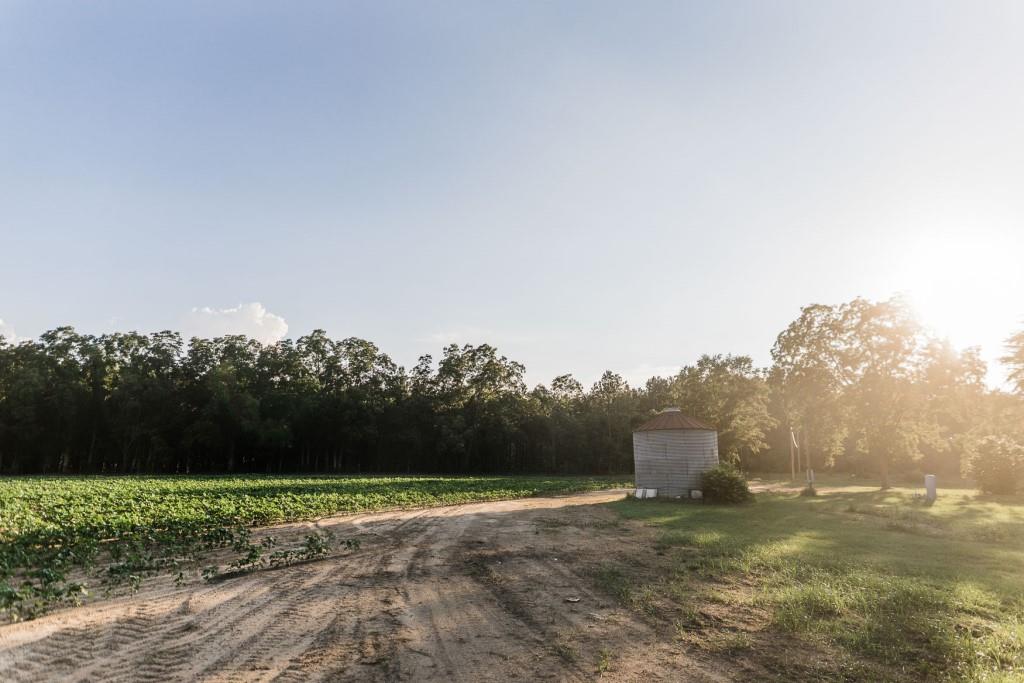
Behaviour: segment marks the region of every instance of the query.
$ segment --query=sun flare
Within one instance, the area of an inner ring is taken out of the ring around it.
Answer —
[[[1013,263],[1013,249],[999,247],[990,239],[973,239],[969,233],[953,238],[946,236],[923,240],[910,250],[901,275],[902,289],[923,325],[939,337],[947,338],[959,347],[976,346],[999,347],[1007,329],[1005,300],[1014,298],[1013,293],[1018,286],[1020,277]]]

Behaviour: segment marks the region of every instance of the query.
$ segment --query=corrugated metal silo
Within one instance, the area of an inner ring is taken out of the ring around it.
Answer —
[[[701,474],[719,464],[717,431],[709,425],[697,419],[682,414],[678,408],[667,408],[635,430],[633,434],[635,473],[635,484],[637,488],[658,488],[658,496],[689,496],[689,491],[700,488]]]

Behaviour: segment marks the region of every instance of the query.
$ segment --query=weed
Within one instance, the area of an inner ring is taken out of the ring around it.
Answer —
[[[673,626],[678,638],[683,638],[690,632],[700,629],[703,623],[703,620],[699,610],[691,605],[682,605],[680,609],[681,616],[674,621]]]
[[[597,568],[593,574],[593,578],[595,583],[599,589],[623,603],[629,603],[631,596],[631,591],[628,578],[618,567],[606,564]]]
[[[551,648],[554,653],[555,654],[566,662],[572,663],[576,661],[578,657],[576,649],[569,643],[561,639],[557,639],[551,644]]]
[[[733,654],[752,648],[753,641],[748,634],[741,632],[711,632],[698,642],[699,646],[708,651],[719,654]]]
[[[657,612],[657,607],[656,603],[658,596],[658,592],[653,586],[643,586],[630,592],[629,602],[631,606],[649,616],[654,616]]]

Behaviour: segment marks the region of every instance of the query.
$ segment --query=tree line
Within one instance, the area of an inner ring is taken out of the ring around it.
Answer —
[[[609,370],[589,389],[568,374],[529,390],[524,379],[525,368],[487,344],[446,347],[438,359],[423,355],[411,370],[399,366],[371,342],[355,338],[333,340],[322,331],[269,345],[238,335],[185,341],[176,332],[83,335],[66,326],[14,345],[0,338],[0,473],[424,472],[471,473],[621,473],[632,471],[631,430],[662,407],[673,405],[717,427],[722,458],[752,469],[788,471],[794,453],[802,465],[887,476],[921,469],[959,474],[987,435],[1020,437],[1024,420],[1024,331],[1011,338],[1006,362],[1017,394],[989,390],[984,383],[986,368],[975,348],[961,352],[925,334],[900,299],[878,302],[857,299],[837,306],[810,305],[777,337],[769,368],[759,368],[746,356],[706,355],[671,377],[653,377],[637,388]]]

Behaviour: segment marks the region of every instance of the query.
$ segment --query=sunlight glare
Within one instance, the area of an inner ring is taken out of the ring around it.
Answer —
[[[1003,342],[1013,328],[1014,317],[1024,314],[1024,305],[1021,301],[1021,274],[1014,262],[1018,255],[1012,235],[1005,232],[999,235],[984,234],[980,231],[962,232],[953,235],[936,233],[923,236],[908,253],[901,272],[901,289],[914,309],[920,322],[932,333],[948,340],[959,349],[981,345],[990,364],[1001,354]]]

